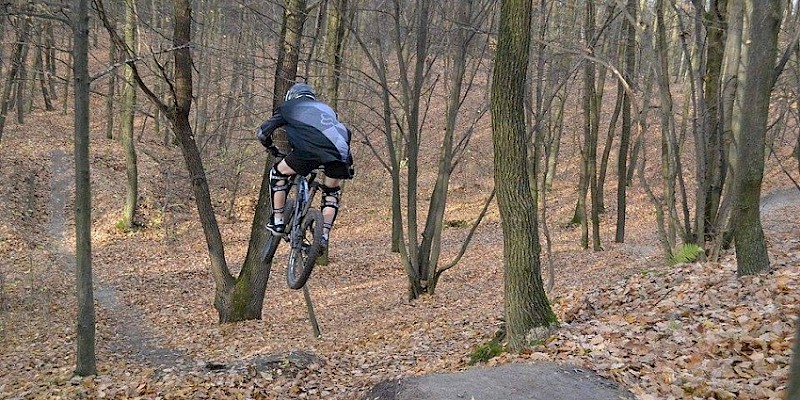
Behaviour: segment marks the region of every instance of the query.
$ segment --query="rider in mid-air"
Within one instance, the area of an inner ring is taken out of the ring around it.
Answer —
[[[275,236],[282,236],[287,232],[283,213],[290,180],[297,174],[306,175],[321,165],[324,169],[325,179],[321,186],[322,193],[321,210],[324,219],[322,245],[327,248],[330,231],[337,216],[341,197],[341,184],[343,179],[351,179],[353,175],[353,160],[350,148],[351,133],[349,129],[339,122],[335,111],[325,103],[317,101],[312,87],[304,83],[297,83],[287,91],[284,102],[277,108],[271,118],[261,124],[257,132],[257,139],[277,157],[281,151],[273,144],[272,135],[277,128],[284,127],[292,151],[270,170],[270,186],[272,206],[272,215],[266,228]]]

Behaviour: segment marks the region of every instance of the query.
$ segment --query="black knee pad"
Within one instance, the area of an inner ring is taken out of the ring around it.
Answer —
[[[321,208],[331,207],[338,210],[339,206],[339,202],[341,197],[341,186],[329,187],[323,184],[320,187],[323,193],[321,205]],[[333,197],[335,200],[329,200],[328,197]]]
[[[279,192],[284,192],[288,191],[289,187],[289,182],[290,176],[280,173],[277,168],[277,163],[270,170],[270,186],[272,193]]]
[[[284,207],[276,208],[275,205],[275,194],[281,192],[285,193],[288,192],[290,183],[290,176],[280,173],[277,168],[277,163],[270,170],[270,200],[273,214],[276,213],[281,213],[284,211]]]
[[[338,214],[340,198],[341,198],[341,186],[329,187],[323,184],[319,186],[323,193],[321,201],[321,206],[320,208],[323,213],[326,208],[331,208],[334,210],[333,219],[330,224],[326,223],[325,222],[324,226],[329,229],[331,228]],[[334,200],[330,200],[331,196]]]

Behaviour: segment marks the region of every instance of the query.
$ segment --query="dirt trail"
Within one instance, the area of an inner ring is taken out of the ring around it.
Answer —
[[[115,336],[110,346],[115,354],[121,354],[131,359],[152,367],[173,367],[181,365],[182,352],[160,346],[157,339],[140,322],[143,318],[143,313],[133,305],[121,302],[114,287],[95,278],[94,283],[95,298],[102,312],[108,313],[114,321]],[[55,150],[50,153],[51,161],[51,175],[48,231],[53,241],[52,251],[57,261],[65,272],[71,273],[71,267],[75,265],[75,256],[72,250],[65,246],[66,208],[68,193],[74,186],[70,169],[71,162],[62,150]]]
[[[794,186],[782,189],[776,190],[763,196],[761,202],[760,206],[762,214],[769,214],[788,206],[800,204],[800,190]]]

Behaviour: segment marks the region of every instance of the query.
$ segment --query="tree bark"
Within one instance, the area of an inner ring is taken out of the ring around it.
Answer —
[[[722,104],[722,73],[725,45],[727,6],[728,0],[711,1],[709,9],[704,20],[707,34],[707,59],[705,75],[705,101],[708,116],[706,174],[705,179],[706,189],[704,212],[704,232],[696,232],[700,244],[706,239],[710,239],[719,229],[717,217],[721,200],[722,190],[726,178],[724,138]]]
[[[134,142],[134,119],[137,100],[133,71],[131,65],[125,65],[124,71],[123,94],[122,92],[123,103],[121,115],[121,137],[125,156],[127,176],[125,202],[123,208],[121,224],[123,229],[131,229],[135,223],[135,216],[138,200],[138,172],[137,157]],[[125,0],[125,18],[124,37],[126,45],[135,53],[138,47],[137,36],[137,25],[136,5],[134,0]]]
[[[743,53],[744,71],[739,78],[740,92],[736,94],[740,109],[734,131],[737,148],[737,167],[734,174],[736,188],[734,192],[735,198],[733,229],[737,263],[737,271],[739,275],[749,275],[770,270],[769,261],[760,215],[760,198],[764,167],[765,139],[776,56],[777,52],[777,39],[780,28],[782,0],[745,0],[745,12],[749,17],[747,26],[750,39],[743,44]]]
[[[75,373],[80,376],[94,375],[97,373],[95,352],[95,316],[92,275],[91,244],[91,197],[89,155],[89,100],[88,45],[88,0],[79,0],[73,18],[74,56],[75,122],[75,186],[76,276],[77,302],[78,306],[76,339],[77,345],[77,362]]]
[[[800,399],[800,312],[798,312],[798,317],[795,321],[796,328],[794,338],[794,343],[792,347],[792,355],[785,398],[787,400],[795,400]]]
[[[27,43],[30,31],[30,18],[25,16],[21,16],[22,20],[17,33],[17,41],[14,50],[9,71],[3,86],[2,97],[0,97],[0,143],[2,139],[7,113],[9,108],[9,101],[11,97],[11,93],[20,71],[21,66],[24,61],[27,50]]]
[[[117,74],[109,74],[108,85],[106,89],[106,106],[105,110],[106,114],[106,138],[110,140],[114,138],[114,121],[115,123],[114,114],[114,97],[116,94]],[[109,46],[108,57],[108,62],[110,66],[118,62],[116,46]]]
[[[502,0],[498,43],[491,92],[495,174],[496,187],[504,237],[504,260],[505,308],[508,346],[516,352],[526,347],[528,334],[535,328],[550,328],[557,322],[547,300],[542,282],[539,257],[540,249],[537,224],[537,212],[530,205],[536,203],[531,193],[528,171],[527,136],[524,113],[525,84],[529,55],[532,6],[530,1],[520,0]]]
[[[626,91],[623,95],[622,114],[622,122],[618,160],[617,215],[617,222],[615,236],[615,242],[620,243],[624,242],[625,234],[627,180],[629,149],[632,126],[631,109],[632,98]],[[634,78],[636,63],[636,30],[634,24],[637,18],[638,0],[628,0],[625,12],[629,15],[625,19],[625,78],[630,85]]]

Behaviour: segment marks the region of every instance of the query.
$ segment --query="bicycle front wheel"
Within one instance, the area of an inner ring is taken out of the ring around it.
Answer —
[[[321,242],[323,231],[323,217],[320,211],[316,210],[309,210],[300,225],[300,240],[294,240],[287,265],[287,283],[290,288],[295,289],[301,289],[306,283],[309,278],[314,267],[317,259],[321,253]]]

